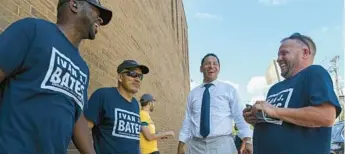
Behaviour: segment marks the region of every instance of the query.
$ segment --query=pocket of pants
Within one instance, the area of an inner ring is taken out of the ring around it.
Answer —
[[[237,150],[234,142],[232,138],[230,136],[228,137],[224,137],[222,141],[224,141],[218,145],[220,145],[219,149],[217,149],[217,154],[237,154]]]

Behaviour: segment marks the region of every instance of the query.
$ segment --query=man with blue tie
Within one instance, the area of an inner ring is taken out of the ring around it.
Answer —
[[[245,153],[247,154],[252,153],[252,144],[251,142],[252,132],[249,125],[245,121],[242,115],[242,109],[237,90],[234,87],[227,83],[217,80],[217,78],[220,68],[220,63],[218,58],[214,53],[209,53],[202,58],[200,72],[202,72],[204,77],[203,84],[193,89],[188,96],[185,117],[180,133],[179,138],[178,153],[180,154],[185,153],[184,146],[188,141],[188,146],[187,153],[196,154],[237,154],[237,149],[231,136],[233,120],[234,120],[239,130],[239,136],[243,141],[239,153]]]

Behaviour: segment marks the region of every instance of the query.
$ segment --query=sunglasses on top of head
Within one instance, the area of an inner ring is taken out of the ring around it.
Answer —
[[[299,33],[295,33],[293,34],[289,37],[287,38],[290,39],[296,39],[300,41],[308,47],[308,48],[310,52],[310,49],[309,44],[303,36]]]
[[[143,78],[143,74],[138,73],[134,71],[125,71],[121,73],[124,73],[128,76],[134,78],[139,78],[141,81]]]

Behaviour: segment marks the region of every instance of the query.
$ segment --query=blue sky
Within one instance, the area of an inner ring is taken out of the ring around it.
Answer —
[[[317,46],[317,54],[314,63],[323,65],[327,69],[333,56],[340,55],[339,68],[340,78],[344,78],[344,63],[343,14],[344,4],[343,0],[183,0],[185,10],[187,18],[189,46],[190,74],[193,86],[202,81],[202,74],[199,72],[200,62],[203,56],[208,53],[216,53],[220,59],[221,66],[219,79],[230,82],[238,88],[241,97],[243,101],[248,101],[259,98],[263,96],[263,90],[266,85],[264,77],[266,71],[271,61],[276,58],[279,42],[283,38],[290,35],[295,32],[307,35],[314,39]]]

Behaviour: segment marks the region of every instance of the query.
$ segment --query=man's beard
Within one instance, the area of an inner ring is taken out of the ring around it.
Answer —
[[[295,62],[290,61],[289,62],[285,62],[285,72],[281,72],[281,76],[285,78],[286,79],[292,77],[293,71],[296,65],[296,64],[300,63],[297,61],[293,61]]]
[[[88,39],[93,40],[95,39],[95,34],[96,36],[94,28],[94,24],[90,24],[89,28]]]

